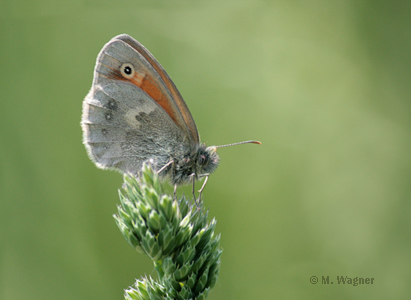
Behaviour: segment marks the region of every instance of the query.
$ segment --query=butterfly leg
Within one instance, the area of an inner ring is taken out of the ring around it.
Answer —
[[[190,175],[192,178],[192,193],[195,200],[196,203],[197,201],[195,193],[195,176],[194,176],[195,174],[194,173]]]
[[[203,184],[201,188],[198,192],[199,192],[199,199],[201,200],[202,193],[206,185],[210,174],[205,174],[201,176],[205,176],[206,177]]]
[[[159,174],[170,165],[175,161],[171,160],[169,162],[164,165],[164,166],[157,171],[157,174]]]
[[[195,192],[195,182],[196,178],[195,173],[193,173],[190,175],[192,178],[192,191],[193,197],[194,199],[198,210],[200,210],[201,206],[200,205],[200,198],[197,198]]]

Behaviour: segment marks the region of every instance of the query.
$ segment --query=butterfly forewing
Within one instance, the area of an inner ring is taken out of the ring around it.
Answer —
[[[128,35],[124,34],[116,37],[116,38],[125,42],[131,46],[141,55],[145,58],[148,63],[156,70],[157,74],[162,80],[171,95],[170,101],[175,102],[184,120],[185,124],[188,128],[192,138],[196,143],[199,143],[199,135],[196,126],[195,122],[186,104],[177,88],[174,83],[163,68],[149,51],[141,44],[136,40]]]
[[[113,80],[127,81],[139,87],[161,106],[181,130],[187,135],[187,139],[191,140],[198,144],[198,133],[191,115],[188,109],[171,80],[160,65],[144,47],[135,40],[125,34],[114,38],[104,46],[98,58],[95,73],[94,85],[102,85]],[[130,78],[124,78],[121,73],[120,68],[125,64],[131,64],[134,69],[134,75]],[[169,90],[174,87],[176,90]]]

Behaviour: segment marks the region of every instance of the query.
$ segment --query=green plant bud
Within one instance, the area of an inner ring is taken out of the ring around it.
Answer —
[[[179,224],[181,221],[181,216],[180,211],[178,207],[178,205],[176,201],[174,201],[172,205],[173,211],[174,216],[172,217],[170,222],[173,227],[174,228],[178,230],[179,228]]]
[[[209,269],[207,267],[199,278],[197,282],[196,287],[195,289],[197,293],[200,293],[206,286],[208,278],[208,273]]]
[[[174,243],[173,228],[169,225],[171,224],[166,224],[159,233],[157,239],[159,243],[159,244],[163,249],[164,253],[166,253],[170,251],[174,248]]]
[[[198,232],[196,232],[194,236],[190,239],[189,243],[192,248],[195,248],[199,242],[201,238],[201,234],[198,230]]]
[[[121,218],[124,222],[124,223],[128,225],[131,224],[132,220],[131,216],[124,211],[120,206],[118,206],[118,210],[119,218]]]
[[[189,211],[191,207],[191,205],[187,199],[183,196],[182,198],[177,201],[177,204],[179,209],[181,213],[181,214],[185,216]]]
[[[132,221],[132,227],[131,225],[132,230],[140,240],[141,239],[146,235],[148,229],[144,220],[140,217]]]
[[[123,222],[123,221],[115,216],[115,220],[117,225],[125,238],[130,245],[135,248],[138,247],[140,247],[141,249],[139,241],[133,234],[129,229]]]
[[[180,223],[179,226],[182,227],[187,227],[189,224],[191,220],[191,212],[188,212]]]
[[[170,221],[173,216],[173,202],[172,198],[167,195],[162,195],[160,199],[160,203],[159,208],[167,221]]]
[[[196,253],[195,249],[188,245],[189,246],[184,246],[182,249],[182,251],[175,259],[179,265],[182,265],[189,261],[191,261],[194,257]]]
[[[191,290],[191,289],[184,287],[183,286],[179,294],[179,298],[182,299],[192,299],[193,295],[192,291]]]
[[[191,270],[194,263],[195,262],[190,262],[192,263],[187,263],[184,265],[179,269],[174,272],[176,280],[182,281],[187,279],[188,275]]]
[[[195,298],[197,300],[205,300],[207,298],[209,291],[208,287],[207,289],[206,289]]]
[[[136,215],[144,219],[145,220],[149,218],[149,214],[151,210],[151,207],[147,204],[141,201],[140,201],[135,204],[136,210]]]
[[[168,222],[166,218],[163,213],[161,213],[159,214],[160,218],[160,229],[162,230],[167,226]]]
[[[189,225],[185,227],[182,227],[178,233],[175,238],[175,243],[176,243],[175,247],[178,247],[187,241],[191,234],[192,230],[192,226],[190,225]]]
[[[146,235],[142,240],[142,241],[141,245],[147,255],[154,261],[156,261],[160,259],[161,255],[161,250],[159,246],[156,241],[155,237],[153,235],[150,231],[147,231]]]
[[[162,262],[162,266],[165,274],[172,274],[177,268],[177,263],[170,257],[166,257]]]
[[[153,178],[152,173],[149,166],[147,165],[142,167],[142,181],[145,185],[152,186],[153,186],[154,181]]]
[[[214,223],[210,223],[208,227],[205,229],[199,242],[197,246],[198,247],[203,248],[201,247],[205,247],[206,244],[208,244],[214,232],[215,226],[216,225],[215,222]]]
[[[210,269],[210,274],[209,279],[206,285],[210,287],[210,289],[214,287],[217,281],[219,273],[220,268],[219,263],[216,263],[216,264],[212,266],[213,270],[212,272]]]
[[[147,202],[151,208],[152,209],[158,209],[159,201],[159,196],[155,190],[151,187],[146,189],[145,198],[147,201]]]
[[[192,268],[192,272],[196,272],[197,273],[200,269],[206,260],[208,255],[208,253],[201,253],[200,257],[196,260]]]
[[[191,289],[193,289],[195,285],[197,277],[195,273],[191,273],[191,274],[188,278],[186,282],[186,286],[190,288]]]
[[[147,220],[151,231],[155,233],[158,233],[161,227],[160,218],[160,216],[156,210],[151,210],[149,214],[148,220]]]
[[[174,295],[177,295],[181,289],[181,286],[179,282],[175,279],[173,274],[169,275],[164,276],[163,281],[163,283],[168,287],[168,291],[169,293],[172,289]]]
[[[124,175],[124,184],[119,194],[121,206],[118,207],[118,213],[114,217],[117,225],[127,241],[138,251],[145,253],[153,262],[159,277],[157,282],[148,277],[135,282],[134,286],[125,291],[125,299],[142,300],[162,300],[166,299],[173,300],[206,299],[210,290],[216,283],[220,268],[220,258],[222,251],[219,247],[221,235],[214,236],[216,221],[207,222],[208,212],[204,211],[202,204],[188,201],[184,197],[177,201],[172,196],[163,194],[161,184],[156,173],[145,165],[142,170],[142,174],[138,179],[131,175]]]

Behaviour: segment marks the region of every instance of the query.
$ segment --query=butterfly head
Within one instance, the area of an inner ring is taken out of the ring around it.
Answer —
[[[170,175],[171,183],[179,185],[182,184],[187,184],[192,182],[193,176],[197,180],[203,176],[208,175],[215,171],[218,166],[219,162],[219,157],[216,151],[217,149],[215,146],[209,147],[199,144],[201,145],[197,145],[187,153],[180,157],[177,156],[172,159],[173,163],[171,163],[161,172],[165,175]]]
[[[217,153],[217,148],[214,146],[209,147],[201,146],[198,148],[197,165],[197,169],[199,174],[210,174],[215,171],[215,170],[218,166],[219,162],[219,157]]]

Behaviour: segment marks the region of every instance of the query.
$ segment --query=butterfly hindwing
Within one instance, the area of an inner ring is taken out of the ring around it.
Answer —
[[[100,168],[113,168],[123,172],[130,172],[136,174],[145,160],[154,159],[156,164],[163,165],[169,160],[171,153],[184,150],[187,145],[187,140],[184,134],[163,109],[138,87],[127,82],[118,81],[106,84],[102,86],[97,85],[86,97],[83,104],[83,115],[82,124],[84,135],[84,141],[90,156]]]

